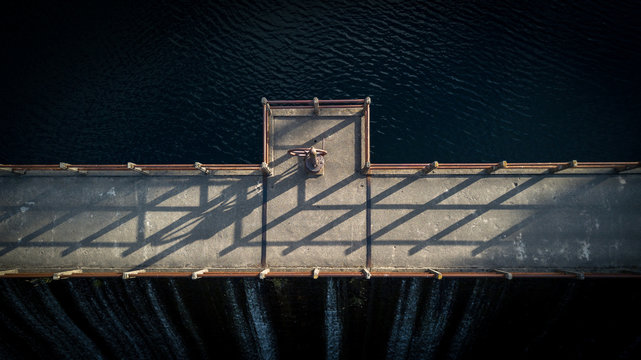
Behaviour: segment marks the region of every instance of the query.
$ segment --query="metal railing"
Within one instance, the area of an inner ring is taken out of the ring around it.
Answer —
[[[133,171],[145,174],[158,171],[190,171],[207,173],[210,171],[224,170],[235,171],[243,170],[244,171],[258,171],[261,169],[259,164],[203,164],[199,163],[189,164],[136,164],[131,162],[126,164],[73,164],[61,163],[58,165],[49,164],[43,165],[10,165],[0,164],[0,170],[17,174],[24,174],[30,171],[68,171],[83,174],[100,171],[117,172]]]
[[[294,277],[303,278],[336,277],[361,278],[367,279],[372,278],[431,278],[435,279],[452,278],[503,278],[507,279],[522,278],[545,278],[568,279],[591,279],[618,278],[641,279],[641,273],[632,271],[628,272],[621,271],[609,273],[605,272],[553,271],[525,272],[520,271],[514,272],[499,270],[481,270],[474,272],[441,272],[429,269],[424,271],[418,269],[409,271],[405,270],[395,271],[369,271],[365,269],[341,271],[315,268],[316,269],[293,271],[272,271],[258,270],[242,271],[226,270],[210,271],[202,270],[194,272],[188,271],[148,271],[140,270],[128,272],[85,272],[81,270],[76,270],[56,272],[36,272],[0,271],[0,278],[52,278],[56,280],[67,278],[85,278],[89,277],[120,278],[130,279],[139,278],[180,277],[196,279],[205,278],[227,278],[231,277],[254,278],[290,278]]]
[[[427,163],[404,163],[393,164],[389,163],[373,164],[370,165],[369,172],[388,170],[419,170],[427,174],[437,170],[482,170],[487,173],[491,173],[502,169],[523,170],[544,170],[550,173],[554,173],[569,169],[612,169],[617,172],[631,170],[641,166],[641,162],[579,162],[574,160],[567,162],[524,163],[509,163],[505,161],[494,163],[441,163],[437,162]]]

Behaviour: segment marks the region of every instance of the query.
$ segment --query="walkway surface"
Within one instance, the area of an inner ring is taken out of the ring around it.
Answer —
[[[465,270],[508,269],[525,271],[572,270],[613,270],[640,269],[641,260],[641,177],[638,173],[606,174],[566,171],[551,175],[500,170],[489,175],[438,170],[426,175],[413,171],[380,172],[367,176],[361,174],[364,120],[360,109],[323,109],[320,116],[314,116],[311,109],[274,109],[270,143],[274,176],[264,177],[259,173],[232,174],[166,173],[149,176],[132,173],[107,174],[83,176],[58,172],[0,176],[0,268],[32,272],[82,268],[88,271],[125,271],[139,269],[163,271],[190,271],[204,268],[234,270],[267,267],[285,269],[315,268],[347,269],[372,268]],[[301,159],[287,155],[287,149],[314,145],[328,151],[324,176],[307,175]]]

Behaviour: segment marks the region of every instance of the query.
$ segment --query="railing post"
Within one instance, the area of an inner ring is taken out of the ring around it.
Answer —
[[[427,269],[428,272],[433,274],[436,279],[441,280],[442,280],[443,277],[441,272],[438,271],[430,268]]]
[[[554,173],[570,168],[575,168],[579,165],[578,164],[577,160],[573,160],[565,164],[559,165],[556,168],[552,169],[549,170],[549,173]]]
[[[313,98],[314,110],[314,115],[319,115],[320,113],[319,99],[316,97]]]
[[[312,276],[313,274],[313,279],[318,279],[320,273],[320,269],[319,268],[315,268],[313,271]]]
[[[433,171],[439,167],[439,165],[438,161],[435,161],[425,166],[422,170],[423,174],[427,174]]]
[[[506,161],[501,161],[495,165],[491,166],[492,167],[488,169],[487,168],[486,173],[492,173],[500,169],[504,169],[508,168],[508,165]]]
[[[61,162],[59,164],[60,169],[67,170],[69,171],[78,173],[82,175],[86,175],[87,173],[86,171],[82,171],[80,170],[76,167],[71,167],[71,165],[69,163]]]
[[[513,277],[511,273],[509,272],[497,269],[492,270],[497,273],[503,274],[507,280],[511,280]]]
[[[201,270],[193,272],[191,276],[192,281],[193,280],[196,280],[200,278],[198,277],[206,272],[208,272],[208,269],[201,269]]]
[[[69,276],[73,274],[79,273],[83,273],[81,269],[77,269],[75,270],[64,271],[60,272],[54,273],[52,279],[55,280],[59,280],[64,276]]]
[[[273,120],[273,116],[272,112],[271,107],[268,101],[264,96],[261,100],[261,101],[264,107],[265,106],[267,113],[268,116],[270,120]]]
[[[364,275],[366,279],[370,279],[371,278],[371,274],[369,270],[367,268],[363,268],[362,271],[362,272]]]
[[[209,174],[211,172],[207,168],[202,165],[203,164],[199,162],[195,162],[194,167],[199,170],[205,174]]]
[[[261,165],[261,171],[262,171],[264,175],[270,176],[273,175],[273,169],[269,167],[267,163],[266,162],[262,162]]]
[[[364,174],[367,174],[370,168],[371,168],[371,164],[369,161],[365,163],[363,169],[360,171]]]
[[[125,272],[123,272],[122,279],[127,279],[134,278],[136,274],[143,273],[146,271],[143,269],[141,270],[137,270]]]
[[[271,269],[267,268],[263,270],[259,273],[259,279],[265,279],[266,275],[271,271],[269,270]]]
[[[149,175],[149,172],[141,169],[142,168],[138,168],[136,164],[132,162],[128,162],[127,165],[128,169],[130,169],[145,175]]]
[[[578,280],[585,280],[585,276],[584,273],[575,271],[565,270],[560,270],[564,273],[568,274],[575,275]]]

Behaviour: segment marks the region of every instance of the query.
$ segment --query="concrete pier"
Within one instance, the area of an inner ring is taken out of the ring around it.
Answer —
[[[340,271],[428,271],[489,271],[496,269],[525,272],[562,271],[587,271],[612,272],[641,268],[641,177],[638,169],[627,172],[567,169],[553,174],[543,171],[502,168],[492,172],[436,169],[427,174],[419,170],[385,170],[363,173],[369,144],[367,119],[361,107],[322,107],[270,107],[267,161],[274,175],[265,176],[259,171],[213,171],[205,175],[201,170],[154,172],[147,176],[134,172],[105,172],[82,175],[68,171],[38,171],[19,176],[7,171],[0,178],[0,271],[16,269],[20,272],[58,272],[79,269],[86,272],[167,271],[190,272],[202,271],[282,270],[313,269]],[[314,146],[326,150],[324,175],[307,174],[303,159],[288,155],[288,149]]]

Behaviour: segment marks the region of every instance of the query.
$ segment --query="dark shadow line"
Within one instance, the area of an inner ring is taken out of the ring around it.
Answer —
[[[431,206],[445,200],[479,180],[478,178],[469,178],[455,186],[446,193],[442,193],[424,204],[419,208],[413,210],[373,233],[372,237],[374,240],[386,233],[424,212]]]
[[[75,208],[74,210],[70,210],[67,214],[60,218],[58,218],[48,224],[43,226],[24,237],[22,239],[19,243],[15,243],[11,246],[4,249],[0,250],[0,256],[6,255],[6,254],[19,247],[22,247],[26,243],[53,229],[59,225],[64,223],[68,220],[85,211],[84,208],[82,210]],[[98,197],[94,197],[94,200],[89,204],[94,204],[99,202],[104,199]],[[125,193],[125,195],[131,194],[131,191]]]
[[[468,223],[472,221],[490,210],[488,209],[482,209],[476,211],[446,228],[422,243],[415,246],[407,251],[410,256],[415,254],[427,246],[431,243],[439,240]],[[490,206],[502,203],[503,202],[524,191],[544,179],[544,177],[540,176],[538,177],[533,177],[516,187],[510,190],[489,203]],[[414,214],[411,218],[415,217],[418,214]]]
[[[318,194],[305,202],[309,204],[319,201],[330,195],[339,189],[354,181],[359,177],[358,174],[352,174]],[[219,254],[223,256],[246,243],[261,233],[262,229],[253,232],[240,239],[221,251]],[[266,224],[266,230],[268,231],[291,217],[300,211],[298,207],[292,209]],[[271,201],[275,201],[277,196],[292,188],[291,187],[282,190],[276,195],[272,195]],[[268,205],[270,200],[268,199]]]
[[[262,192],[263,190],[262,199],[262,205],[261,228],[262,232],[261,237],[261,259],[260,263],[262,268],[267,268],[267,205],[268,193],[267,195],[268,187],[268,183],[267,176],[263,176],[262,184]],[[238,236],[237,238],[239,239],[242,237]]]
[[[62,257],[69,255],[80,248],[85,246],[89,243],[103,235],[117,228],[121,225],[138,216],[140,218],[139,214],[132,212],[111,223],[94,233],[77,242],[75,246],[69,247],[61,252]],[[145,207],[150,205],[153,206],[162,202],[174,196],[179,194],[188,188],[188,186],[184,186],[183,182],[183,186],[175,187],[166,192],[149,203],[144,205]],[[144,231],[144,222],[142,225],[138,224],[136,237],[138,241],[144,241],[144,233],[142,240],[139,236],[140,232],[140,226],[142,226]],[[141,214],[145,212],[140,211],[140,204],[137,207]],[[137,186],[134,185],[134,191],[137,191]],[[136,199],[140,202],[140,198]]]
[[[371,180],[370,176],[366,176],[366,242],[367,249],[366,252],[366,267],[371,269],[372,265],[372,231],[371,214],[372,210],[371,191]],[[350,254],[351,252],[356,251],[350,248],[348,253],[346,250],[346,254]]]
[[[479,246],[471,252],[472,256],[475,256],[493,246],[497,243],[511,235],[518,230],[528,225],[533,222],[537,215],[544,211],[540,211],[533,214],[531,214],[525,219],[513,226],[502,232],[502,233],[495,237]],[[563,195],[563,198],[569,198],[579,193],[599,185],[600,183],[604,182],[606,178],[597,178],[592,181],[586,184],[581,185],[580,188],[575,188],[570,192]]]

